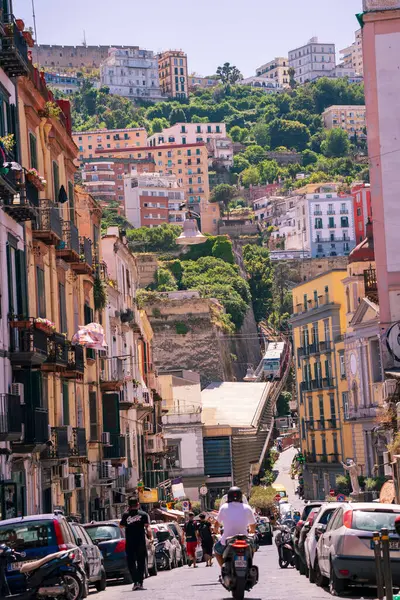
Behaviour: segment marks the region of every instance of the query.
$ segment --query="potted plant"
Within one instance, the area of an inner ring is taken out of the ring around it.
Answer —
[[[27,44],[27,46],[31,48],[34,47],[34,41],[32,33],[33,32],[30,29],[22,31],[22,34]]]
[[[8,134],[4,136],[0,136],[0,145],[6,153],[10,153],[13,151],[15,144],[14,134]]]
[[[107,302],[107,293],[106,286],[104,282],[97,274],[94,280],[93,289],[94,305],[95,309],[99,311],[103,310],[106,306]]]
[[[11,328],[24,329],[29,328],[31,324],[30,320],[21,318],[19,316],[13,315],[14,316],[10,317],[9,323]]]
[[[49,101],[45,103],[44,108],[38,111],[40,117],[45,118],[50,118],[59,119],[62,111],[60,107],[54,102]]]
[[[35,328],[45,332],[45,333],[50,334],[55,332],[56,328],[55,324],[48,319],[37,317],[39,318],[35,318],[34,322]]]
[[[27,180],[35,186],[39,191],[43,191],[44,190],[47,183],[46,181],[39,173],[35,168],[31,168],[26,171],[26,176]]]
[[[23,20],[21,19],[16,19],[15,21],[17,28],[20,32],[24,32],[23,31],[25,27],[25,24]]]

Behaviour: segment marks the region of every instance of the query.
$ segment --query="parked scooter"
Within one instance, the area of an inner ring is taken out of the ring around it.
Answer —
[[[39,560],[23,564],[20,571],[26,578],[26,590],[17,594],[11,594],[6,575],[9,565],[18,560],[23,559],[23,555],[15,551],[3,543],[0,547],[0,598],[12,600],[36,600],[36,598],[55,598],[65,600],[79,600],[86,595],[86,588],[85,575],[80,564],[82,559],[80,550],[75,548],[51,554]]]
[[[282,569],[295,565],[295,555],[293,541],[291,531],[288,527],[282,527],[280,534],[276,536],[276,543],[278,551],[279,561],[279,565]]]
[[[258,581],[258,567],[253,564],[253,553],[252,542],[248,536],[244,535],[238,535],[227,539],[227,545],[223,556],[224,562],[221,571],[220,581],[224,588],[231,592],[234,600],[244,600],[245,591],[250,591]]]

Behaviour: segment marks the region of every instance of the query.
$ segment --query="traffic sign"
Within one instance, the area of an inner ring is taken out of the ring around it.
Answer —
[[[182,508],[183,512],[188,512],[190,509],[190,502],[186,500],[182,502]]]
[[[330,496],[333,497],[335,496],[335,490],[333,489],[331,489],[329,493]]]
[[[202,487],[201,485],[199,492],[201,496],[206,496],[208,492],[208,490],[207,486],[203,485]]]
[[[344,494],[338,494],[336,499],[337,499],[338,502],[345,502],[346,498]]]
[[[275,497],[275,502],[279,502],[281,499],[280,493],[279,495],[278,493]]]

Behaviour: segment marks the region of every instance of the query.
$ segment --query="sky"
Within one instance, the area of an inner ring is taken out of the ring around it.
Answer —
[[[361,11],[361,0],[217,0],[200,0],[189,2],[185,0],[33,0],[35,5],[38,43],[47,44],[81,45],[85,36],[88,45],[134,45],[157,52],[168,49],[182,49],[188,54],[188,70],[204,76],[215,73],[217,66],[227,61],[237,66],[245,77],[255,75],[256,68],[278,56],[287,56],[289,50],[302,45],[315,35],[324,43],[335,43],[337,52],[354,41],[354,33],[358,26],[355,14]],[[32,26],[32,0],[13,0],[14,14],[25,21],[26,26]]]

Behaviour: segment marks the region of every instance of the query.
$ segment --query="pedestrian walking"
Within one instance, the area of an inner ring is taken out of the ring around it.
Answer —
[[[211,522],[206,518],[206,514],[202,513],[200,516],[200,522],[198,526],[198,530],[201,542],[203,552],[203,556],[206,561],[206,567],[212,566],[213,546],[213,538]]]
[[[198,529],[196,522],[194,520],[194,513],[189,511],[189,519],[186,523],[184,527],[185,534],[186,538],[186,543],[187,553],[189,560],[189,568],[192,562],[195,569],[197,567],[196,560],[196,548],[200,541]]]
[[[128,509],[122,516],[120,526],[125,528],[126,536],[126,551],[127,565],[133,581],[133,590],[143,590],[143,584],[147,551],[146,546],[146,535],[151,541],[152,537],[149,515],[140,509],[138,498],[132,496],[128,501]]]

